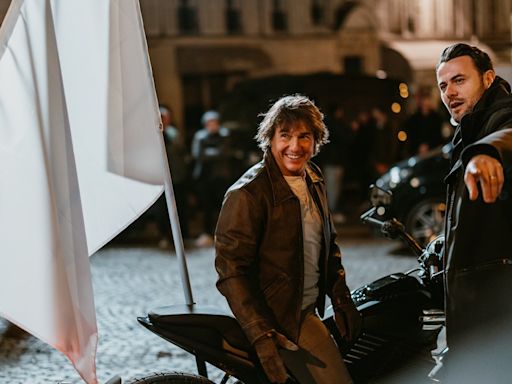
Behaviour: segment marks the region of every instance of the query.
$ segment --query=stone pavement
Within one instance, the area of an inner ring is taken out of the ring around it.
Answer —
[[[144,316],[148,311],[157,306],[184,303],[177,259],[172,251],[146,247],[110,247],[105,248],[91,257],[92,272],[100,338],[97,356],[97,371],[101,384],[116,374],[126,379],[159,371],[179,371],[196,372],[194,357],[154,335],[137,323],[136,316]],[[19,384],[73,384],[83,383],[66,358],[42,342],[12,326],[0,318],[0,383]],[[364,237],[365,238],[341,240],[348,283],[351,289],[389,273],[406,270],[416,265],[414,257],[406,255],[391,255],[398,244],[387,240]],[[200,304],[211,305],[227,308],[225,301],[215,288],[216,275],[213,265],[214,252],[212,248],[196,249],[187,249],[188,264],[195,301]],[[209,366],[210,379],[220,380],[221,372]]]

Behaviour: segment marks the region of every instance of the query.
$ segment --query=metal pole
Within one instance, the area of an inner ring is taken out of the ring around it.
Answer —
[[[171,226],[172,234],[179,265],[181,279],[186,302],[187,305],[192,305],[194,304],[187,265],[182,236],[178,215],[175,198],[170,169],[167,157],[163,132],[163,126],[160,125],[161,134],[159,135],[161,146],[162,159],[164,168],[164,187],[168,213]]]

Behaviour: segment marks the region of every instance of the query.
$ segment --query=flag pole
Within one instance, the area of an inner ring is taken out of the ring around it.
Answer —
[[[171,230],[173,238],[176,253],[178,260],[182,284],[186,302],[187,305],[193,305],[194,303],[190,281],[184,249],[183,239],[181,231],[175,197],[170,169],[168,161],[163,133],[163,126],[160,122],[160,131],[159,140],[161,144],[161,150],[164,169],[164,188],[168,214],[171,226]]]

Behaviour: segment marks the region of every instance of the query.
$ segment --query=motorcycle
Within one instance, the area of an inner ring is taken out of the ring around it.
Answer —
[[[433,382],[428,377],[432,368],[439,359],[430,352],[436,348],[436,342],[444,324],[442,266],[441,257],[444,239],[440,237],[432,241],[424,248],[405,230],[403,224],[394,218],[386,219],[386,210],[392,199],[391,193],[373,186],[370,190],[371,208],[360,216],[363,222],[379,229],[384,236],[394,239],[400,238],[417,257],[418,267],[404,273],[394,273],[367,284],[351,292],[352,298],[363,318],[363,330],[359,338],[351,345],[344,344],[335,325],[332,306],[327,308],[323,321],[332,333],[339,347],[348,369],[355,383],[387,382],[405,369],[416,377],[406,382]],[[232,377],[240,384],[269,384],[254,350],[234,317],[220,309],[193,304],[189,305],[173,305],[156,308],[143,317],[138,318],[139,323],[152,332],[195,356],[198,375],[186,373],[159,373],[130,381],[129,384],[212,384],[208,377],[206,362],[225,372],[220,384],[224,384]],[[290,374],[289,383],[298,382]],[[438,348],[437,357],[444,351]]]

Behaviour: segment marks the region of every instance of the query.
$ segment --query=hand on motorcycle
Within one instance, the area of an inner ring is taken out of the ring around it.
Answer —
[[[346,343],[350,344],[356,340],[360,333],[362,328],[362,319],[361,315],[353,303],[350,297],[344,300],[338,299],[334,303],[335,321],[341,337]]]
[[[275,331],[271,331],[259,338],[254,343],[254,347],[255,349],[261,364],[269,380],[273,383],[286,383],[288,376],[282,359],[278,352],[279,347],[294,351],[299,350],[298,346],[289,340],[283,335]]]

